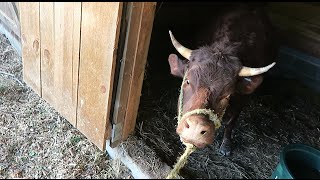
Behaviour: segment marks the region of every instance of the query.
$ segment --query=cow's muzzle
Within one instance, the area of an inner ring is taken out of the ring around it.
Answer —
[[[185,118],[182,118],[176,130],[177,134],[179,135],[182,142],[192,144],[199,148],[203,148],[208,145],[213,143],[215,132],[215,126],[213,122],[208,120],[208,117],[204,115],[200,115],[196,114],[198,115],[192,115]]]

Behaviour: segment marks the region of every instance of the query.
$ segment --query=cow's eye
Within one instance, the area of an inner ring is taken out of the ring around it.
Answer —
[[[189,79],[188,81],[187,79],[186,82],[189,86],[190,82]]]

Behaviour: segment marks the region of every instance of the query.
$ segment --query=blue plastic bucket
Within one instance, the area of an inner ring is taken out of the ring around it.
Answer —
[[[299,178],[308,179],[320,179],[320,151],[314,148],[307,145],[301,144],[289,144],[284,148],[280,154],[280,161],[277,166],[271,177],[273,179],[301,179]]]

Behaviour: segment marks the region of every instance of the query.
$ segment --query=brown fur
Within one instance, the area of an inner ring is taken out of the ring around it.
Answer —
[[[207,38],[207,45],[201,46],[192,52],[189,62],[179,60],[178,57],[171,54],[169,60],[172,74],[177,76],[182,77],[188,68],[188,74],[186,74],[186,78],[190,84],[184,84],[183,89],[185,96],[183,102],[183,113],[196,109],[203,108],[208,108],[214,110],[217,114],[221,114],[228,104],[229,100],[229,95],[233,95],[230,106],[228,109],[228,117],[223,146],[230,146],[231,131],[234,126],[234,122],[237,118],[245,102],[245,98],[235,97],[252,93],[262,82],[264,76],[260,75],[250,77],[251,81],[247,81],[237,75],[243,66],[258,67],[265,66],[275,61],[276,50],[273,45],[271,36],[272,32],[271,25],[267,17],[264,13],[261,8],[241,7],[221,16],[214,25],[210,35],[203,36]],[[182,138],[187,141],[203,147],[205,143],[210,144],[214,133],[214,128],[207,128],[212,126],[211,122],[203,122],[208,118],[191,117],[186,121],[190,122],[195,121],[194,126],[196,127],[194,132],[190,131],[188,123],[184,122],[177,129],[177,133],[181,135],[186,130],[188,130],[188,135]],[[202,130],[200,129],[206,129],[206,134],[199,134]],[[201,141],[201,145],[196,143]]]

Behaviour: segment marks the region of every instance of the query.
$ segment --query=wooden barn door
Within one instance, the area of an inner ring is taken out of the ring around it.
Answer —
[[[79,129],[85,136],[102,150],[105,150],[106,141],[118,142],[124,139],[133,131],[141,90],[150,37],[152,28],[155,3],[136,2],[132,3],[122,2],[19,2],[22,47],[23,77],[25,82],[37,93],[50,104],[73,125]]]
[[[123,2],[39,2],[20,2],[20,17],[22,41],[23,76],[26,83],[36,92],[49,103],[72,124],[76,127],[90,140],[102,150],[105,150],[105,140],[110,136],[111,128],[109,118],[109,112],[111,104],[111,98],[116,57],[122,11]]]

